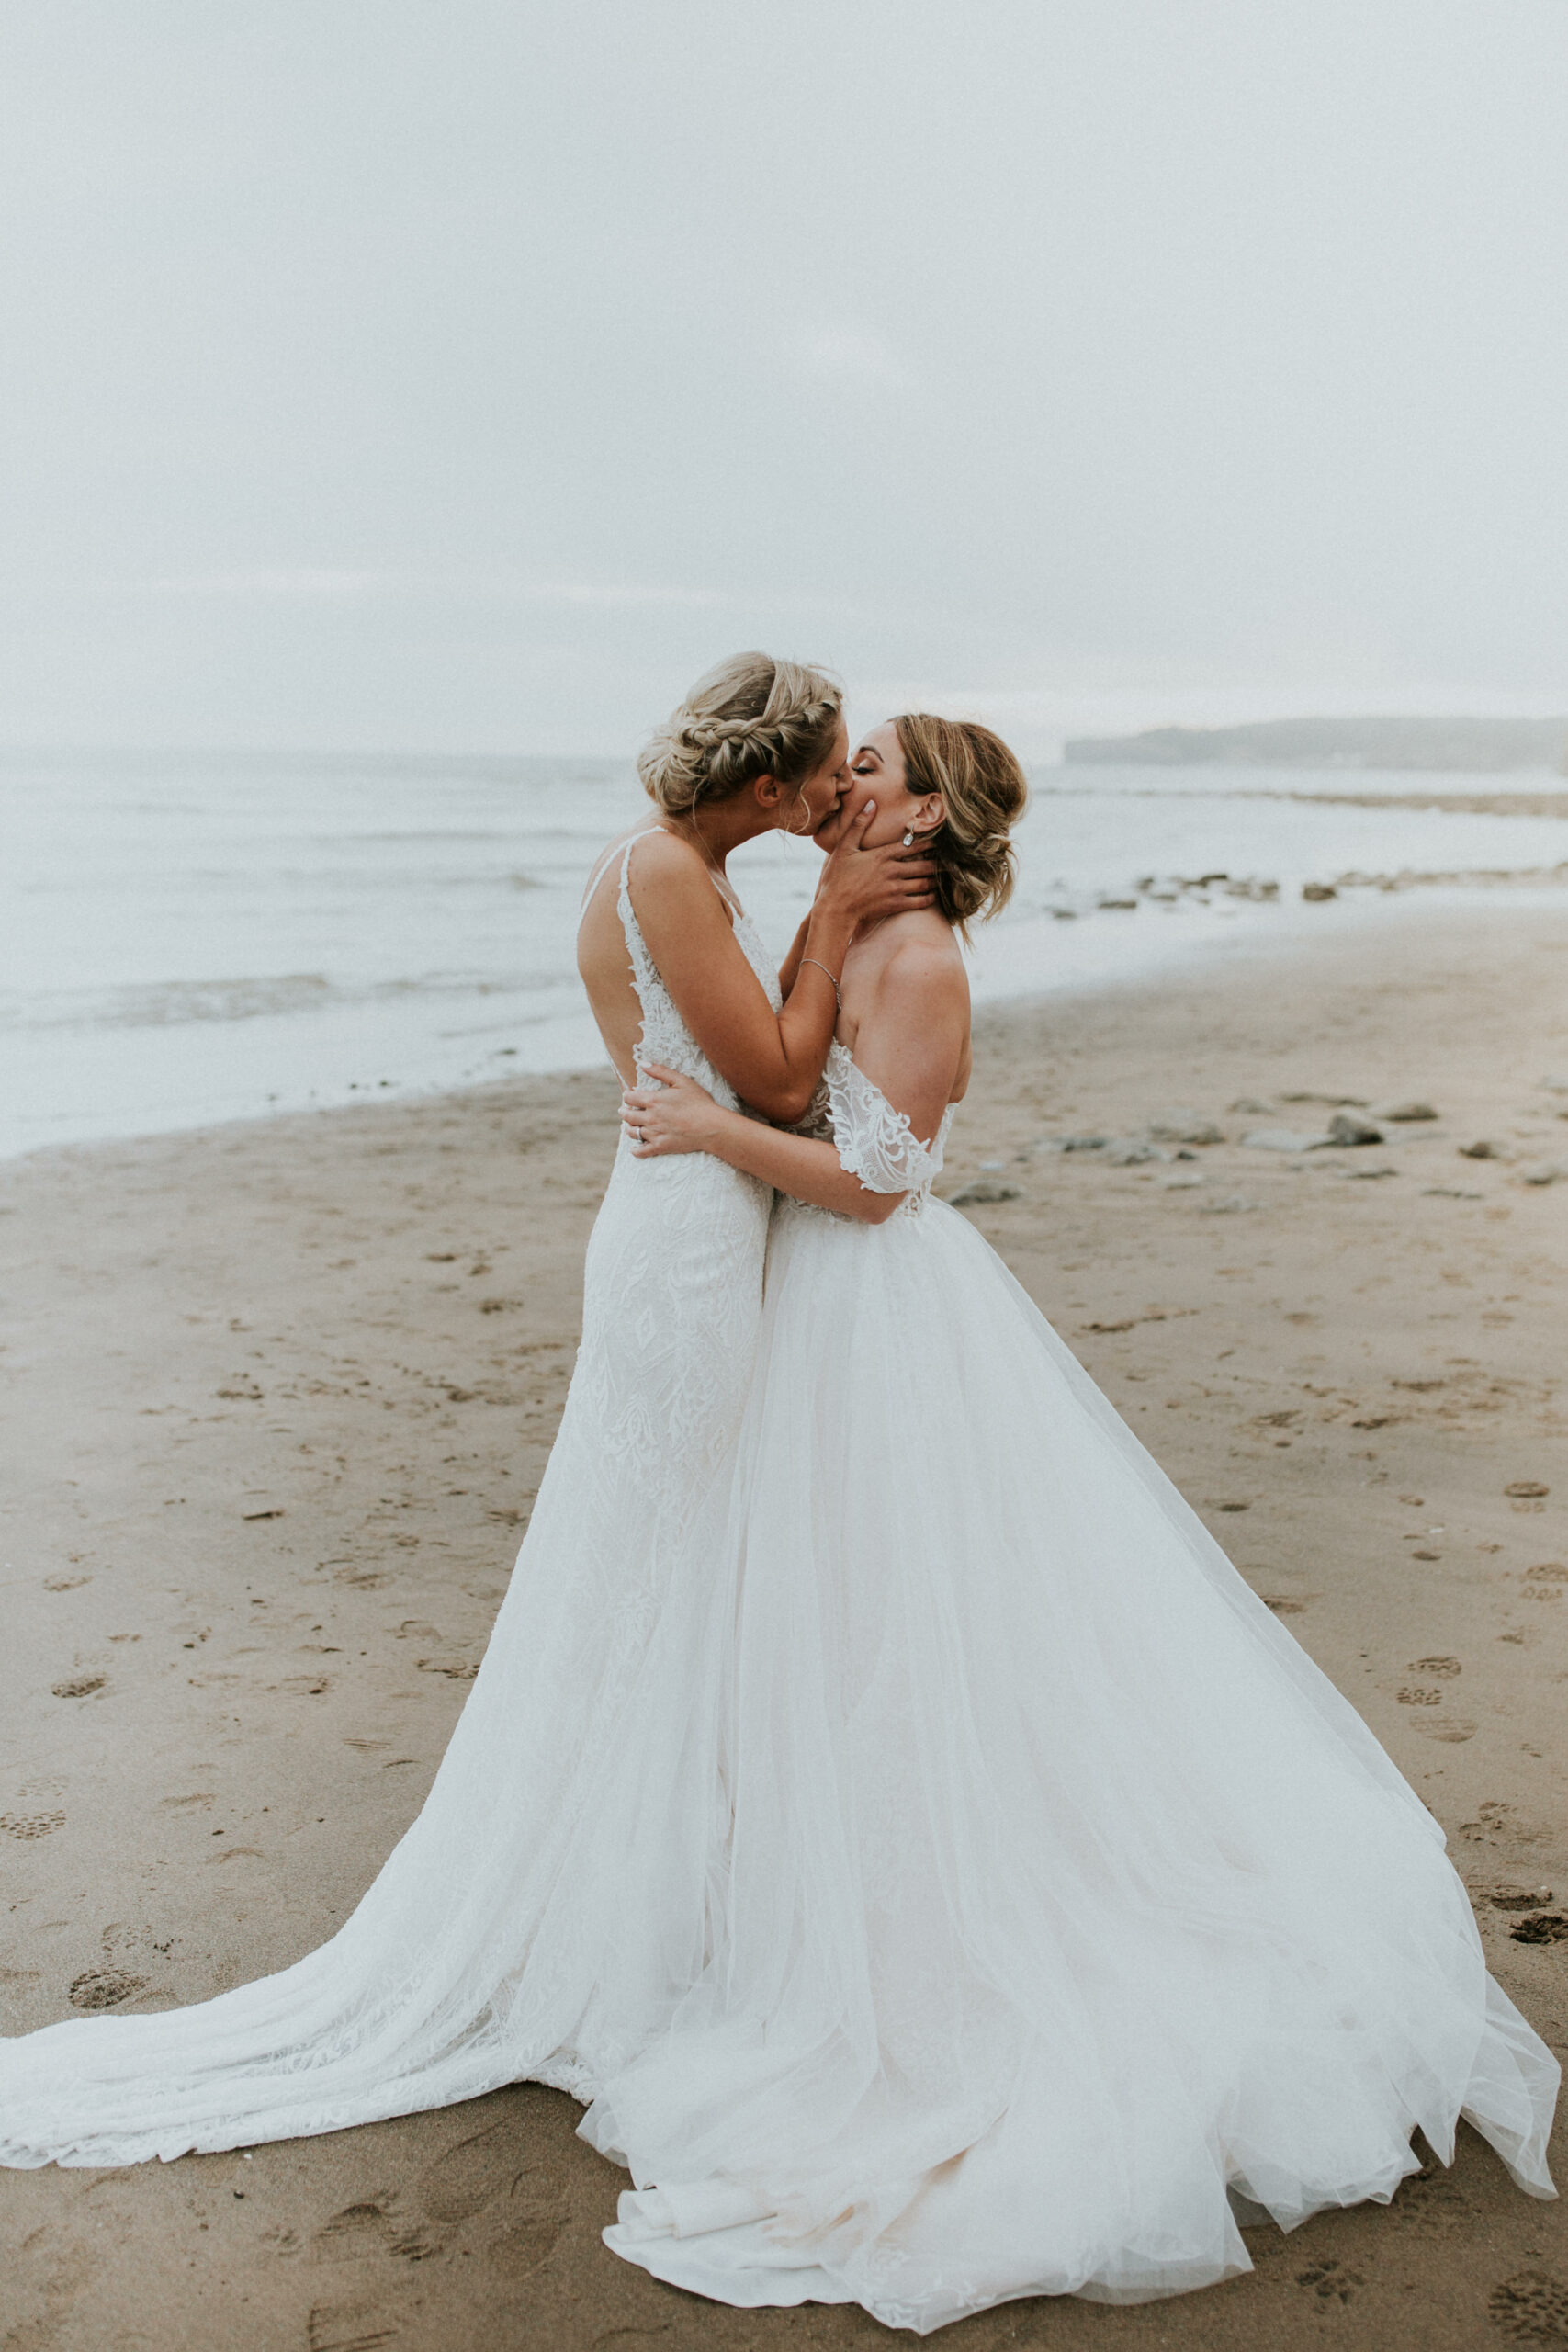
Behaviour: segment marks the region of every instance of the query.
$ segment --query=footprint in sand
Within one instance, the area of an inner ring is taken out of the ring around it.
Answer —
[[[144,1987],[146,1980],[121,1969],[107,1967],[82,1973],[68,1987],[68,1998],[74,2007],[86,2011],[100,2011],[113,2007]]]
[[[457,2143],[421,2175],[415,2190],[423,2211],[443,2227],[457,2226],[497,2206],[491,2218],[498,2233],[488,2240],[483,2255],[487,2266],[512,2278],[525,2278],[547,2258],[567,2222],[565,2211],[549,2199],[531,2202],[526,2171],[519,2169],[517,2129],[513,2123],[500,2123]]]
[[[394,2343],[400,2332],[398,2324],[370,2303],[357,2302],[314,2305],[307,2317],[305,2340],[309,2352],[378,2352],[378,2348]]]
[[[66,1817],[62,1810],[28,1813],[7,1813],[0,1815],[0,1833],[20,1840],[30,1841],[46,1837],[64,1825]]]
[[[1506,2338],[1523,2344],[1568,2343],[1568,2284],[1544,2272],[1531,2269],[1517,2273],[1494,2287],[1488,2300],[1488,2315]]]
[[[437,2243],[417,2231],[407,2229],[397,2216],[394,2199],[389,2198],[384,2203],[372,2200],[353,2204],[333,2214],[313,2233],[312,2250],[319,2257],[333,2260],[354,2259],[384,2253],[407,2261],[420,2261],[439,2251]]]
[[[106,1686],[107,1677],[102,1674],[81,1674],[51,1686],[51,1694],[61,1699],[78,1699],[89,1696]]]
[[[1319,2301],[1348,2304],[1364,2282],[1361,2274],[1332,2258],[1323,2258],[1314,2263],[1295,2276],[1295,2283],[1301,2287],[1310,2289]]]

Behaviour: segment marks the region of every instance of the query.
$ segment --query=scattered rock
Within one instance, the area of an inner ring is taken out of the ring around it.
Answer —
[[[1201,1171],[1183,1171],[1166,1178],[1163,1182],[1163,1190],[1181,1190],[1201,1187],[1207,1181]]]
[[[1545,1498],[1551,1491],[1547,1485],[1532,1480],[1519,1480],[1507,1484],[1504,1490],[1506,1497],[1514,1499],[1526,1499]]]
[[[254,1521],[278,1519],[285,1515],[282,1507],[267,1507],[241,1513],[243,1521]]]
[[[1467,1146],[1458,1147],[1460,1155],[1478,1160],[1500,1159],[1505,1156],[1501,1148],[1489,1139],[1479,1139]]]
[[[1443,1197],[1461,1200],[1474,1201],[1483,1199],[1484,1195],[1478,1192],[1458,1188],[1438,1186],[1423,1188],[1422,1197]]]
[[[1543,1089],[1557,1094],[1568,1095],[1568,1075],[1561,1074],[1545,1078],[1540,1082]]]
[[[1373,1115],[1388,1123],[1396,1124],[1435,1121],[1440,1115],[1436,1108],[1424,1101],[1415,1100],[1396,1102],[1375,1110]]]
[[[1360,1167],[1338,1171],[1348,1177],[1358,1179],[1375,1180],[1398,1176],[1399,1171],[1392,1166],[1382,1165],[1376,1167]]]
[[[1559,1181],[1568,1181],[1568,1167],[1562,1163],[1542,1161],[1519,1170],[1522,1182],[1536,1186],[1546,1186]]]
[[[1239,1111],[1244,1117],[1250,1119],[1269,1119],[1274,1116],[1274,1105],[1270,1102],[1261,1102],[1255,1094],[1245,1094],[1230,1105],[1233,1111]]]
[[[1152,1161],[1168,1163],[1172,1155],[1168,1150],[1156,1143],[1137,1138],[1117,1139],[1106,1147],[1105,1157],[1108,1163],[1116,1166],[1130,1166]]]
[[[1171,1110],[1149,1122],[1144,1133],[1153,1141],[1190,1146],[1210,1146],[1223,1143],[1225,1137],[1214,1123],[1193,1112],[1183,1110]]]
[[[1232,1195],[1222,1201],[1208,1202],[1199,1204],[1199,1214],[1235,1214],[1252,1212],[1260,1205],[1240,1195]]]
[[[1309,902],[1322,902],[1334,899],[1338,896],[1335,886],[1314,882],[1308,882],[1303,886],[1301,895],[1303,900]]]
[[[960,1207],[998,1204],[1021,1198],[1021,1188],[1014,1184],[999,1182],[988,1178],[964,1185],[948,1196],[950,1204]]]
[[[260,1401],[265,1394],[249,1375],[236,1375],[229,1384],[219,1388],[215,1393],[220,1399]]]
[[[1314,1102],[1325,1104],[1331,1107],[1367,1108],[1366,1099],[1348,1096],[1341,1093],[1327,1093],[1305,1091],[1283,1091],[1279,1098],[1282,1102]]]
[[[1135,910],[1138,903],[1137,899],[1101,899],[1098,903],[1100,910]]]
[[[1288,1153],[1299,1153],[1325,1147],[1334,1139],[1327,1134],[1305,1135],[1285,1128],[1258,1129],[1243,1136],[1240,1140],[1244,1148]]]
[[[1339,1147],[1357,1147],[1377,1145],[1385,1141],[1382,1130],[1371,1122],[1341,1110],[1331,1118],[1328,1131],[1330,1141]]]

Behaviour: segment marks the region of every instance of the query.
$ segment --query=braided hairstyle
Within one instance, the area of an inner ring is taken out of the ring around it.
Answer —
[[[1015,884],[1015,854],[1010,832],[1027,805],[1027,783],[1018,758],[996,734],[977,723],[915,713],[897,717],[893,722],[905,760],[907,789],[913,795],[941,794],[945,807],[944,823],[923,843],[938,865],[934,885],[940,911],[965,938],[970,919],[989,919],[1006,903]]]
[[[637,769],[645,788],[660,810],[671,816],[689,815],[700,805],[722,801],[762,776],[771,775],[785,786],[798,786],[828,759],[843,707],[841,690],[832,678],[814,668],[749,651],[724,661],[698,680],[669,719],[652,735],[638,755]]]

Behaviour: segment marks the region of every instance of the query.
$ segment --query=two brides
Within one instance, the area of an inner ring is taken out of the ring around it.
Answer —
[[[745,655],[701,680],[639,763],[655,816],[612,849],[590,883],[579,963],[625,1095],[623,1139],[588,1255],[582,1347],[551,1463],[484,1664],[424,1809],[344,1929],[293,1969],[185,2011],[76,2021],[0,2045],[0,2159],[109,2165],[333,2129],[536,2078],[585,2100],[584,2135],[633,2174],[608,2243],[660,2277],[738,2305],[843,2300],[919,2333],[1008,2298],[1056,2291],[1133,2301],[1199,2286],[1248,2267],[1237,2216],[1292,2225],[1320,2207],[1393,2194],[1418,2129],[1446,2159],[1462,2111],[1531,2194],[1552,2194],[1543,2157],[1558,2070],[1485,1971],[1474,1922],[1435,1824],[1355,1714],[1248,1589],[982,1240],[931,1192],[969,1067],[967,995],[955,936],[1006,897],[1023,778],[985,729],[906,717],[869,736],[850,765],[837,690],[812,670]],[[726,879],[728,851],[780,825],[832,848],[810,919],[776,978]]]

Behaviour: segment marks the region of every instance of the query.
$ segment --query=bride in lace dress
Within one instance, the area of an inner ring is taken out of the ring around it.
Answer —
[[[921,718],[882,728],[862,747],[841,822],[874,791],[873,842],[901,830],[933,845],[940,909],[897,917],[856,938],[842,976],[842,1014],[817,1103],[790,1135],[738,1117],[672,1065],[628,1096],[624,1116],[656,1168],[697,1152],[776,1187],[757,1374],[743,1426],[728,1548],[728,1862],[705,1966],[658,2039],[602,2086],[582,2131],[634,2174],[609,2245],[661,2278],[738,2305],[856,2301],[885,2323],[923,2332],[1010,2297],[1066,2292],[1131,2301],[1199,2287],[1250,2267],[1237,2219],[1296,2224],[1320,2207],[1387,2198],[1414,2169],[1416,2128],[1447,2162],[1464,2113],[1530,2194],[1553,2194],[1544,2155],[1558,2067],[1485,1970],[1474,1920],[1437,1825],[1357,1715],[1248,1588],[981,1238],[930,1192],[969,1068],[967,991],[953,930],[1005,896],[1023,777],[987,730]]]
[[[484,1661],[423,1809],[342,1930],[297,1965],[190,2008],[67,2021],[0,2044],[0,2162],[109,2165],[308,2134],[456,2101],[525,2078],[589,2097],[664,2025],[708,1952],[728,1819],[716,1775],[725,1665],[713,1600],[739,1424],[756,1349],[771,1191],[764,1182],[703,1158],[641,1163],[623,1139],[587,1255],[582,1343],[555,1449]],[[815,671],[750,654],[702,679],[638,763],[660,820],[611,847],[586,898],[579,958],[612,1058],[628,1082],[650,1057],[702,1085],[716,1102],[798,1118],[818,1080],[833,1029],[837,972],[857,922],[930,902],[930,860],[893,846],[863,851],[864,812],[845,831],[786,972],[788,1001],[723,873],[728,852],[767,829],[817,830],[840,798],[847,743],[838,688]]]

